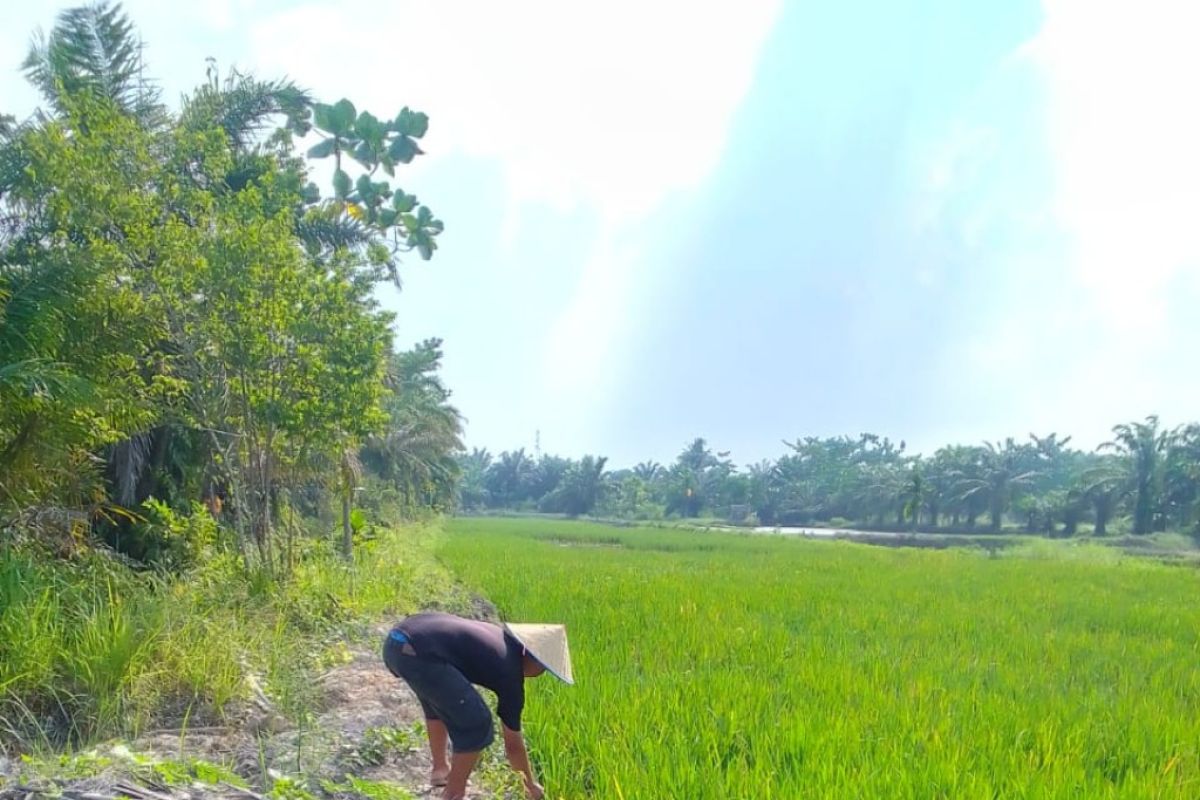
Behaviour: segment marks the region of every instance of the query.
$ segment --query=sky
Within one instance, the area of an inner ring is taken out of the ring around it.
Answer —
[[[198,0],[192,3],[128,2],[124,6],[145,39],[147,64],[171,102],[202,80],[207,56],[265,77],[290,77],[328,103],[344,97],[384,118],[406,104],[431,115],[424,156],[397,178],[447,223],[434,261],[406,260],[403,290],[381,289],[382,303],[397,314],[397,346],[436,336],[444,339],[444,377],[465,417],[467,446],[609,456],[612,466],[671,459],[696,435],[743,464],[781,455],[794,438],[875,432],[927,453],[941,445],[1056,432],[1089,449],[1104,440],[1113,424],[1157,413],[1170,425],[1199,418],[1200,370],[1193,368],[1200,318],[1200,110],[1194,83],[1200,71],[1200,6],[1189,0],[875,0],[512,2]],[[33,32],[71,2],[6,7],[0,111],[26,115],[38,102],[18,71]]]

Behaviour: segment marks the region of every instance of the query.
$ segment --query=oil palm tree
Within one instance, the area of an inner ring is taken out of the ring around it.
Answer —
[[[385,382],[391,393],[384,403],[389,419],[384,431],[368,438],[361,454],[362,461],[374,472],[400,489],[408,505],[427,504],[450,505],[461,472],[456,456],[462,449],[462,416],[449,401],[450,395],[437,373],[442,355],[440,339],[430,339],[391,359]]]
[[[1156,515],[1160,512],[1163,475],[1163,456],[1171,440],[1171,432],[1161,429],[1157,415],[1149,415],[1144,421],[1125,423],[1114,426],[1112,440],[1101,445],[1102,449],[1114,450],[1126,458],[1133,478],[1134,506],[1134,518],[1133,533],[1139,535],[1149,534],[1154,527]]]
[[[1079,477],[1078,490],[1091,506],[1094,516],[1094,533],[1098,536],[1106,536],[1109,523],[1122,503],[1133,491],[1134,484],[1127,462],[1108,455],[1103,462],[1084,471]]]
[[[1004,514],[1008,511],[1018,494],[1030,485],[1038,472],[1021,468],[1021,454],[1012,439],[1008,439],[1002,445],[989,442],[977,450],[980,471],[977,476],[961,478],[957,487],[959,495],[965,502],[978,497],[985,498],[990,520],[990,531],[999,532]]]
[[[136,36],[133,25],[119,5],[102,2],[64,10],[58,17],[50,33],[37,36],[22,65],[26,76],[56,113],[62,115],[69,109],[73,98],[84,92],[109,100],[123,111],[149,124],[160,124],[165,118],[157,89],[145,78],[141,42]]]
[[[586,455],[568,469],[559,486],[551,494],[546,497],[543,506],[547,511],[559,511],[573,517],[589,513],[594,509],[604,488],[604,474],[607,461],[605,457]]]

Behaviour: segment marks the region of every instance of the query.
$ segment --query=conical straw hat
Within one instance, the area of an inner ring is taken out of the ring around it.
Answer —
[[[505,629],[525,648],[527,653],[556,677],[568,684],[574,684],[571,661],[565,626],[558,624],[523,624],[513,623],[505,625]]]

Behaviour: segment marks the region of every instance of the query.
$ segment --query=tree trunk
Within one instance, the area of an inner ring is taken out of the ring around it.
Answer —
[[[347,560],[351,560],[353,553],[353,533],[351,523],[352,488],[347,485],[343,490],[342,503],[342,539],[341,554]]]
[[[260,478],[259,493],[256,512],[258,518],[256,526],[259,532],[259,546],[264,568],[273,575],[275,566],[274,560],[273,541],[274,534],[272,514],[272,499],[271,499],[273,475],[271,456],[272,435],[268,435],[265,446],[258,456]]]
[[[1152,515],[1150,491],[1150,486],[1143,480],[1139,485],[1135,505],[1134,535],[1144,535],[1151,532]]]
[[[1094,534],[1097,536],[1105,536],[1107,532],[1108,510],[1102,504],[1097,504],[1095,508],[1096,524],[1095,523]]]

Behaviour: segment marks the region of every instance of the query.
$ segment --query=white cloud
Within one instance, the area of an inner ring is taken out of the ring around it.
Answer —
[[[260,68],[269,75],[284,71],[327,98],[345,94],[384,114],[403,102],[430,113],[432,124],[427,146],[433,159],[456,153],[498,160],[510,190],[507,207],[501,210],[505,247],[535,205],[548,203],[555,210],[587,209],[599,217],[601,230],[573,295],[547,333],[542,370],[545,392],[563,402],[591,400],[616,354],[616,338],[628,324],[625,311],[641,263],[631,228],[661,205],[670,193],[697,187],[718,163],[733,116],[752,81],[758,55],[779,9],[779,0],[755,0],[736,4],[677,0],[565,3],[558,0],[530,0],[514,3],[438,2],[359,2],[350,10],[337,2],[315,2],[274,15],[256,24],[253,40]]]
[[[324,93],[348,93],[381,110],[403,101],[428,110],[434,120],[433,149],[502,159],[515,198],[592,205],[607,217],[619,219],[651,211],[671,189],[696,185],[712,168],[720,152],[730,117],[751,81],[756,56],[777,9],[777,0],[759,0],[738,5],[693,3],[681,0],[647,3],[625,0],[596,4],[535,0],[515,3],[438,2],[361,2],[350,11],[338,2],[310,3],[260,21],[253,39],[260,64],[275,72],[283,70]]]
[[[345,96],[382,116],[406,104],[431,114],[428,156],[400,175],[405,187],[426,194],[425,172],[440,159],[465,156],[498,164],[507,186],[507,203],[494,211],[502,224],[497,249],[511,249],[519,232],[535,229],[550,211],[595,214],[600,234],[566,260],[584,264],[571,297],[546,324],[544,352],[520,353],[528,375],[541,375],[543,413],[569,405],[576,424],[585,430],[604,399],[596,391],[619,360],[621,336],[629,327],[629,298],[638,291],[638,274],[655,266],[643,262],[646,240],[640,225],[673,194],[698,188],[717,166],[737,109],[753,80],[758,56],[780,10],[781,0],[745,0],[741,3],[677,0],[611,0],[602,4],[540,0],[494,3],[469,0],[362,0],[352,5],[326,0],[288,4],[255,0],[213,0],[179,6],[148,0],[127,0],[126,9],[149,44],[148,61],[171,101],[203,79],[205,55],[216,56],[222,69],[245,66],[266,77],[289,76],[327,101]],[[55,11],[83,0],[56,0],[49,6],[27,5],[0,37],[14,54],[22,52],[33,27],[52,25]],[[0,90],[1,110],[28,111],[33,93],[10,79]],[[453,237],[479,235],[449,220]],[[507,263],[521,263],[521,253],[508,253]],[[474,187],[464,184],[451,190],[470,193]]]
[[[1139,0],[1135,2],[1098,2],[1086,0],[1046,0],[1044,27],[1024,51],[1043,75],[1047,92],[1048,130],[1055,171],[1054,212],[1073,245],[1073,267],[1082,286],[1122,337],[1135,337],[1141,346],[1160,344],[1169,333],[1168,304],[1175,277],[1200,266],[1200,106],[1196,103],[1195,76],[1200,73],[1200,6],[1191,0]]]
[[[946,348],[947,375],[964,363],[977,365],[988,374],[963,393],[964,403],[977,405],[999,431],[1017,424],[1074,432],[1079,445],[1099,443],[1114,423],[1156,412],[1172,423],[1192,418],[1200,379],[1180,366],[1190,359],[1190,345],[1200,334],[1200,322],[1192,310],[1200,299],[1200,108],[1195,101],[1194,76],[1200,73],[1200,5],[1187,0],[1044,0],[1044,17],[1038,33],[994,69],[948,123],[941,141],[922,162],[922,190],[914,198],[915,229],[935,248],[961,242],[960,261],[986,277],[988,293],[967,336]]]

